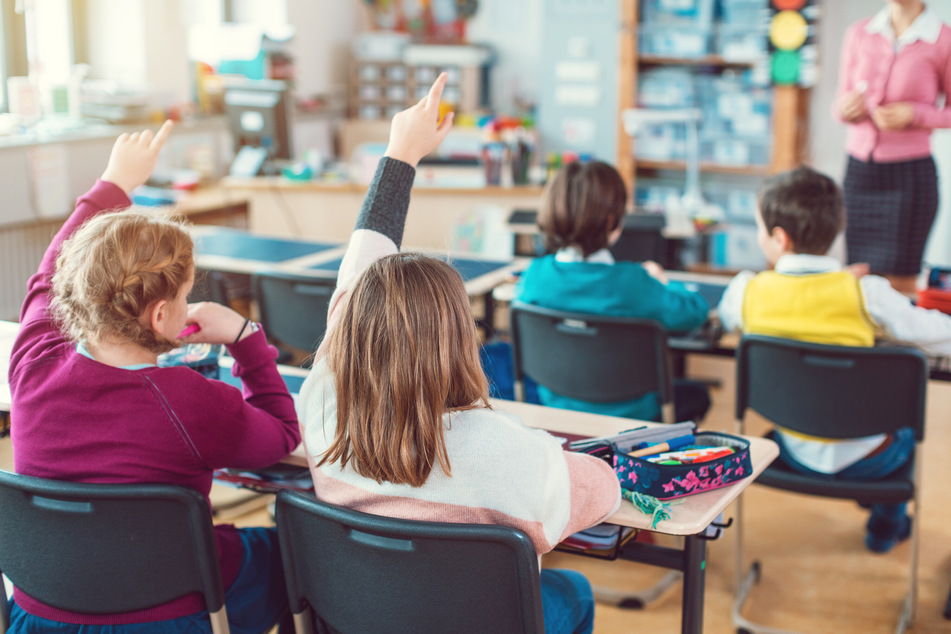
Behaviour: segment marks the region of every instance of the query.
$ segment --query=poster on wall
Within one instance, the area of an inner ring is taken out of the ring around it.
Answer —
[[[798,85],[804,87],[811,87],[816,83],[818,75],[818,48],[816,40],[817,25],[819,10],[815,0],[770,0],[770,19],[768,33],[768,45],[770,65],[770,77],[773,85]]]

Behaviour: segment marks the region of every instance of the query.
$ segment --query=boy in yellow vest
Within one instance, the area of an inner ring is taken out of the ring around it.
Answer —
[[[838,259],[825,255],[844,225],[845,213],[840,190],[830,178],[804,166],[769,178],[760,193],[757,219],[759,244],[773,270],[756,274],[745,270],[732,279],[717,309],[724,328],[753,333],[835,345],[872,346],[877,338],[908,342],[936,354],[951,355],[951,317],[936,311],[916,308],[884,278],[851,269],[843,269]],[[906,428],[893,435],[875,435],[858,439],[836,440],[805,436],[781,429],[775,431],[781,459],[795,469],[808,474],[852,480],[873,480],[889,475],[907,462],[915,444],[911,430]],[[874,505],[867,527],[866,546],[874,552],[886,552],[910,534],[910,520],[903,505]]]

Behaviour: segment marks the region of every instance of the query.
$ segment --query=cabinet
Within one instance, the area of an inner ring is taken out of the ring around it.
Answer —
[[[768,160],[761,164],[739,165],[702,160],[699,167],[704,174],[730,174],[760,177],[795,167],[804,162],[808,129],[809,90],[798,86],[774,86],[767,89],[771,92],[768,138],[762,139],[769,149]],[[621,0],[621,24],[619,50],[618,121],[623,110],[639,106],[638,85],[640,76],[649,69],[670,68],[684,68],[710,74],[747,70],[753,68],[753,62],[732,61],[717,55],[708,54],[690,57],[678,57],[639,54],[639,35],[641,0]],[[635,141],[622,132],[618,135],[617,166],[629,188],[633,193],[638,173],[649,171],[685,169],[685,161],[644,159],[635,157]]]

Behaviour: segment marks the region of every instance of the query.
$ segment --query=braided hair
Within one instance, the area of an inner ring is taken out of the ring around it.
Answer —
[[[62,244],[53,278],[52,310],[66,336],[75,341],[108,339],[133,342],[157,353],[165,352],[175,347],[175,343],[159,337],[147,323],[143,324],[140,319],[156,301],[174,299],[187,282],[194,267],[193,242],[180,221],[133,208],[121,212],[99,215],[87,221]]]

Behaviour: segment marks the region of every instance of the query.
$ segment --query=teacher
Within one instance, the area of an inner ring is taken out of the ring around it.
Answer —
[[[861,20],[848,29],[843,45],[837,95],[833,108],[834,115],[848,125],[847,145],[848,161],[844,183],[844,198],[847,211],[846,243],[849,263],[867,263],[871,272],[886,276],[898,291],[914,293],[916,277],[920,271],[924,248],[939,205],[936,166],[930,150],[931,130],[951,127],[951,105],[946,98],[951,90],[951,30],[920,0],[888,0],[886,6],[872,17]],[[940,95],[946,96],[942,106],[938,106]]]

